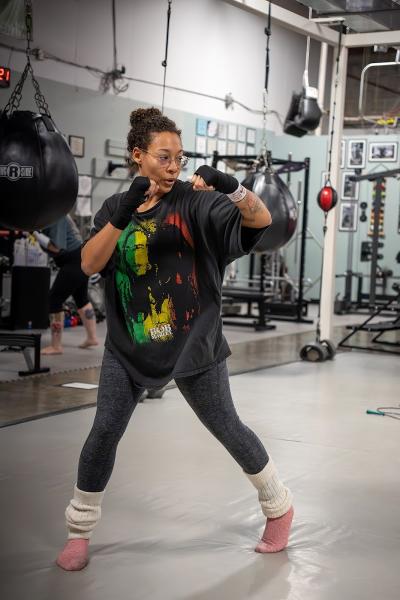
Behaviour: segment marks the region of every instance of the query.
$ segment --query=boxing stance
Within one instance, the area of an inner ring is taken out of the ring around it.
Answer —
[[[250,251],[266,231],[272,220],[268,209],[256,195],[242,187],[236,179],[205,165],[198,169],[190,182],[181,182],[178,176],[187,159],[183,154],[180,131],[175,123],[154,108],[133,110],[130,117],[131,128],[128,135],[128,152],[137,174],[128,191],[108,198],[95,217],[91,237],[82,250],[82,268],[87,275],[100,271],[106,279],[106,305],[108,330],[98,392],[97,409],[92,428],[81,452],[73,496],[66,510],[68,540],[56,562],[65,570],[80,570],[87,564],[89,539],[100,518],[102,500],[113,469],[118,444],[144,389],[163,386],[173,379],[187,402],[207,429],[216,437],[231,455],[257,490],[262,510],[267,519],[263,535],[255,550],[261,553],[278,552],[287,545],[293,515],[292,494],[280,479],[275,466],[258,437],[239,418],[232,400],[226,363],[230,350],[222,332],[220,310],[222,281],[227,264]]]

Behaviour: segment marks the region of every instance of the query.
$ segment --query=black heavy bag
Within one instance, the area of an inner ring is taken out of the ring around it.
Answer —
[[[275,173],[266,173],[260,172],[246,177],[242,183],[242,185],[259,196],[267,207],[271,214],[272,219],[272,223],[254,249],[257,251],[268,251],[272,252],[277,250],[286,244],[291,238],[295,231],[297,223],[297,205],[289,189],[281,178]]]
[[[78,187],[78,175],[76,165],[68,145],[49,115],[27,111],[14,111],[9,115],[4,110],[0,117],[0,224],[9,229],[33,230],[42,228],[55,222],[71,209],[76,199]]]

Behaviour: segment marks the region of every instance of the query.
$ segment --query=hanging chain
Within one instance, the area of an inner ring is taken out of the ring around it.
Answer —
[[[333,139],[335,127],[336,110],[337,98],[337,91],[339,80],[339,67],[340,57],[342,46],[343,25],[341,23],[340,28],[338,46],[338,51],[336,61],[336,69],[335,78],[334,95],[332,111],[332,116],[329,147],[328,156],[328,169],[326,177],[325,184],[326,185],[331,183],[331,173],[332,159]]]
[[[267,145],[267,126],[268,104],[269,75],[270,69],[270,48],[271,26],[271,0],[269,3],[267,27],[264,30],[267,37],[266,52],[266,60],[265,83],[263,94],[263,129],[261,145],[261,155],[268,170],[271,170],[271,157]]]
[[[32,40],[32,0],[25,0],[25,14],[26,36],[26,56],[27,62],[23,72],[12,93],[2,113],[10,115],[19,108],[22,97],[22,90],[29,72],[35,92],[34,97],[35,101],[40,113],[45,114],[51,118],[51,116],[48,105],[40,89],[39,83],[34,76],[33,69],[30,60],[31,49],[30,45]]]
[[[167,62],[168,52],[169,38],[170,22],[171,12],[171,8],[172,0],[168,0],[167,21],[166,38],[165,57],[161,64],[163,65],[164,71],[163,85],[162,100],[161,112],[164,112],[164,104],[166,84]]]

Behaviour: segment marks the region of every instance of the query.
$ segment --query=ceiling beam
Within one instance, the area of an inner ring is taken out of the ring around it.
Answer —
[[[347,48],[358,47],[367,47],[375,45],[400,46],[400,30],[386,30],[388,31],[383,31],[360,33],[352,33],[345,36],[345,44]]]
[[[321,42],[325,42],[336,47],[338,43],[338,33],[330,28],[312,21],[288,10],[272,4],[271,9],[271,19],[276,23],[286,28],[303,35],[308,35],[312,38]],[[266,17],[268,13],[268,2],[265,0],[223,0],[232,5],[252,13]]]

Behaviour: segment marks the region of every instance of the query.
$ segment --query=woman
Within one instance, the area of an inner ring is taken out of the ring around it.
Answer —
[[[86,332],[86,338],[78,347],[85,349],[98,345],[96,330],[96,320],[94,310],[88,296],[88,276],[82,271],[81,266],[80,250],[82,245],[82,237],[77,227],[70,216],[66,215],[54,224],[44,229],[42,233],[34,232],[40,244],[53,258],[59,270],[50,291],[49,297],[50,313],[51,344],[42,349],[41,354],[46,355],[57,355],[63,353],[62,338],[64,323],[64,316],[63,305],[67,298],[72,295],[76,304],[79,315]]]
[[[237,180],[205,165],[197,170],[190,183],[177,180],[180,170],[186,162],[181,145],[181,132],[173,122],[154,108],[133,110],[130,117],[131,128],[128,137],[128,152],[139,172],[128,192],[117,194],[106,200],[95,218],[92,236],[82,249],[82,268],[89,275],[100,270],[106,279],[106,298],[108,330],[99,387],[96,416],[90,433],[81,453],[74,496],[66,510],[68,541],[57,560],[58,565],[67,570],[80,570],[88,563],[88,541],[100,516],[104,491],[112,472],[117,446],[144,388],[161,387],[174,378],[180,391],[202,422],[230,453],[256,488],[267,523],[262,539],[255,549],[259,552],[278,552],[287,545],[293,513],[291,492],[281,483],[272,461],[257,436],[239,420],[231,398],[226,363],[230,351],[222,332],[220,312],[222,278],[227,264],[251,250],[271,222],[270,213],[258,197],[241,186]]]

